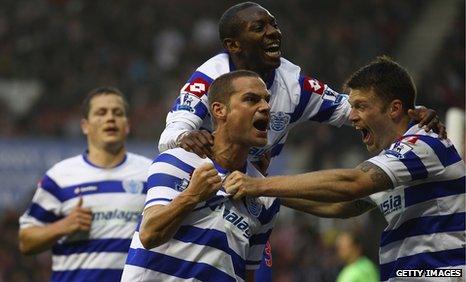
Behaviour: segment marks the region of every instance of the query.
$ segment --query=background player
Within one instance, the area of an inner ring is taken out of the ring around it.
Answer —
[[[48,170],[40,182],[29,208],[20,219],[20,249],[23,254],[35,254],[52,248],[52,281],[116,281],[120,279],[131,237],[141,213],[145,197],[145,176],[151,161],[144,157],[126,152],[125,141],[129,132],[129,125],[127,117],[128,105],[123,95],[118,89],[111,87],[101,87],[89,92],[83,103],[82,131],[87,137],[88,149],[83,154],[61,161]]]

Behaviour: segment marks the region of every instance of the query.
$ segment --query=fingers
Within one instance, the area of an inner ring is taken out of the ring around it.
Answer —
[[[81,207],[83,203],[83,199],[82,196],[79,196],[79,199],[77,204],[76,207]]]
[[[202,157],[212,157],[211,147],[213,144],[213,137],[208,131],[204,130],[195,130],[197,131],[192,131],[184,135],[180,140],[180,147],[186,150],[194,153]]]

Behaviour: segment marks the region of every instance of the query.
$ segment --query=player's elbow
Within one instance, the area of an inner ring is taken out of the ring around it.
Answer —
[[[21,254],[26,255],[32,255],[37,253],[34,249],[32,245],[31,243],[30,245],[30,241],[24,233],[25,232],[20,231],[18,240],[19,242],[19,249]]]
[[[169,238],[166,238],[158,232],[153,233],[145,230],[141,229],[139,233],[139,238],[141,243],[145,249],[151,249],[159,246],[167,242]]]

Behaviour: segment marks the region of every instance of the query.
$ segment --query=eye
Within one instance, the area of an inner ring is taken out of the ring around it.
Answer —
[[[114,109],[114,114],[117,116],[124,116],[124,111],[121,109],[116,109],[115,111]]]
[[[252,30],[258,32],[262,31],[264,28],[264,24],[262,23],[257,23],[252,25]]]

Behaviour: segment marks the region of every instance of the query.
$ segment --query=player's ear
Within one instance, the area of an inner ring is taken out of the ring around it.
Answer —
[[[227,115],[228,110],[226,105],[220,102],[213,102],[211,106],[211,111],[212,117],[215,121],[220,120],[225,120]]]
[[[388,110],[389,110],[389,114],[392,119],[397,119],[403,116],[404,114],[404,110],[402,101],[398,99],[394,99],[390,104]]]
[[[240,51],[241,51],[241,47],[238,41],[232,38],[226,38],[222,40],[223,46],[228,52],[232,54],[237,53]]]
[[[88,133],[88,120],[83,118],[82,120],[81,118],[80,126],[81,124],[81,129],[84,135],[87,135]]]

